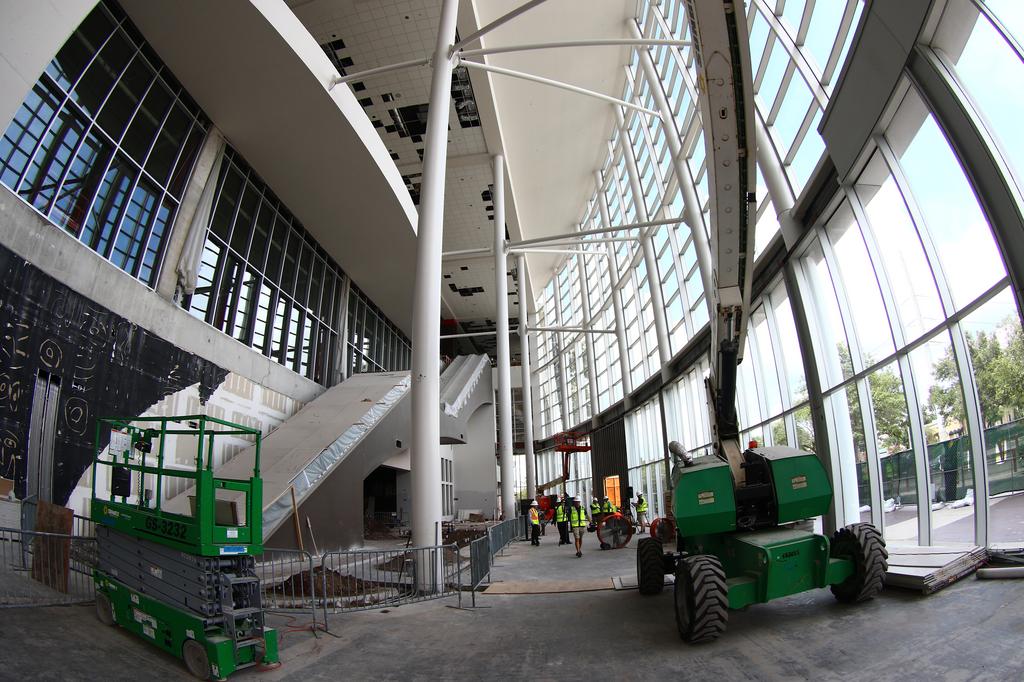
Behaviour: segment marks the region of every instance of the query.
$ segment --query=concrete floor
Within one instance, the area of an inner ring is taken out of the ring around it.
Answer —
[[[662,679],[666,677],[729,680],[1018,680],[1024,670],[1024,581],[980,581],[972,577],[929,597],[890,589],[871,602],[855,606],[839,605],[825,589],[730,613],[729,629],[720,640],[704,646],[686,646],[676,634],[670,589],[657,597],[642,597],[635,591],[521,595],[477,595],[478,610],[455,610],[455,599],[331,617],[333,636],[294,632],[284,633],[283,668],[265,673],[245,671],[232,680],[440,679]],[[157,651],[119,629],[98,627],[91,607],[5,610],[0,616],[0,679],[122,680],[189,679],[178,660]],[[538,549],[519,542],[497,559],[494,581],[571,580],[633,573],[635,540],[626,550],[599,552],[594,535],[588,535],[583,559],[576,559],[571,548],[557,547],[557,536],[549,532]],[[287,622],[274,616],[277,626]]]

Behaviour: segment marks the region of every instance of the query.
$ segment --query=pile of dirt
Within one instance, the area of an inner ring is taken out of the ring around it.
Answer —
[[[274,593],[289,595],[303,594],[308,595],[314,594],[321,595],[326,588],[326,596],[350,596],[362,594],[379,586],[376,583],[359,579],[343,574],[335,570],[328,570],[325,575],[323,568],[318,566],[313,569],[312,577],[309,571],[302,571],[293,575],[273,588]]]
[[[460,548],[468,546],[472,541],[485,535],[487,529],[475,528],[453,528],[445,530],[443,537],[443,544],[457,544]]]

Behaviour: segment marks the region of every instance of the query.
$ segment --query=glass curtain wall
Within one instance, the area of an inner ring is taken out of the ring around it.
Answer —
[[[351,283],[348,304],[348,326],[346,359],[347,367],[347,374],[407,370],[411,365],[411,345],[408,339],[355,285]]]
[[[1024,534],[1016,521],[1024,511],[1024,459],[1019,444],[1024,431],[1024,341],[1019,312],[979,191],[924,94],[909,76],[900,85],[854,177],[823,212],[793,254],[788,277],[771,282],[752,304],[737,406],[745,439],[812,450],[827,442],[839,522],[872,521],[895,543],[1022,543]],[[758,115],[793,193],[799,198],[825,149],[817,127],[832,94],[864,4],[858,0],[748,1],[747,8]],[[650,50],[659,82],[649,83],[636,52],[629,63],[623,97],[654,109],[650,88],[660,88],[673,110],[684,159],[684,176],[678,179],[660,122],[630,111],[615,131],[592,199],[584,206],[581,229],[637,222],[640,201],[651,219],[682,216],[685,205],[680,183],[692,183],[707,228],[707,176],[691,49],[661,46]],[[706,303],[688,226],[678,224],[653,231],[658,271],[649,279],[636,242],[584,243],[582,249],[605,254],[588,258],[579,287],[590,295],[592,327],[614,328],[614,296],[622,302],[627,347],[619,349],[614,335],[594,335],[598,412],[623,395],[617,353],[625,353],[633,387],[659,372],[648,283],[662,286],[673,354],[707,323]],[[1002,165],[1018,197],[1024,194],[1020,166],[1024,138],[1014,123],[1022,95],[1003,86],[1024,77],[1024,10],[1006,0],[949,0],[934,35],[919,47],[974,119],[979,138]],[[703,382],[708,368],[703,360],[626,417],[630,484],[646,492],[660,514],[665,480],[660,409],[664,409],[668,435],[698,456],[710,445]],[[637,24],[648,37],[688,39],[684,2],[638,3]],[[779,231],[775,206],[759,176],[756,251],[759,255]],[[809,396],[801,349],[810,349],[823,393]],[[626,153],[636,162],[641,188],[635,197],[626,172]],[[576,267],[575,256],[556,273],[557,286],[578,286],[567,270]],[[545,386],[581,388],[560,376],[538,373]],[[798,337],[795,299],[807,317],[808,339]],[[820,407],[828,433],[815,434],[811,402]],[[540,425],[545,438],[564,428],[551,418]],[[582,409],[569,415],[568,427],[592,416]],[[538,303],[541,316],[551,305],[544,297]]]
[[[152,288],[156,284],[166,235],[172,224],[208,126],[207,119],[115,2],[104,1],[97,5],[49,63],[8,126],[0,143],[0,181],[45,217],[128,274]]]
[[[409,341],[354,284],[350,283],[334,261],[239,154],[228,145],[224,153],[195,292],[181,303],[190,313],[273,360],[324,386],[335,382],[343,361],[346,374],[408,369],[411,354]],[[347,334],[344,359],[338,351],[347,308]]]

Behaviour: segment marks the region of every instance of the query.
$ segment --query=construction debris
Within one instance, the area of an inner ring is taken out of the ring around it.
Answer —
[[[973,572],[988,559],[985,548],[977,546],[966,549],[935,546],[930,547],[918,546],[897,547],[889,545],[888,550],[889,554],[885,585],[921,591],[924,595],[931,594],[951,584]]]

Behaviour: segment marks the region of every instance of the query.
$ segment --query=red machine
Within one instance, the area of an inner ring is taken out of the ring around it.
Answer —
[[[580,434],[572,432],[560,432],[553,437],[556,451],[562,453],[562,475],[548,482],[538,486],[538,505],[542,511],[546,508],[544,494],[550,489],[566,483],[570,478],[570,469],[571,453],[578,452],[586,452],[591,450],[586,434]]]

